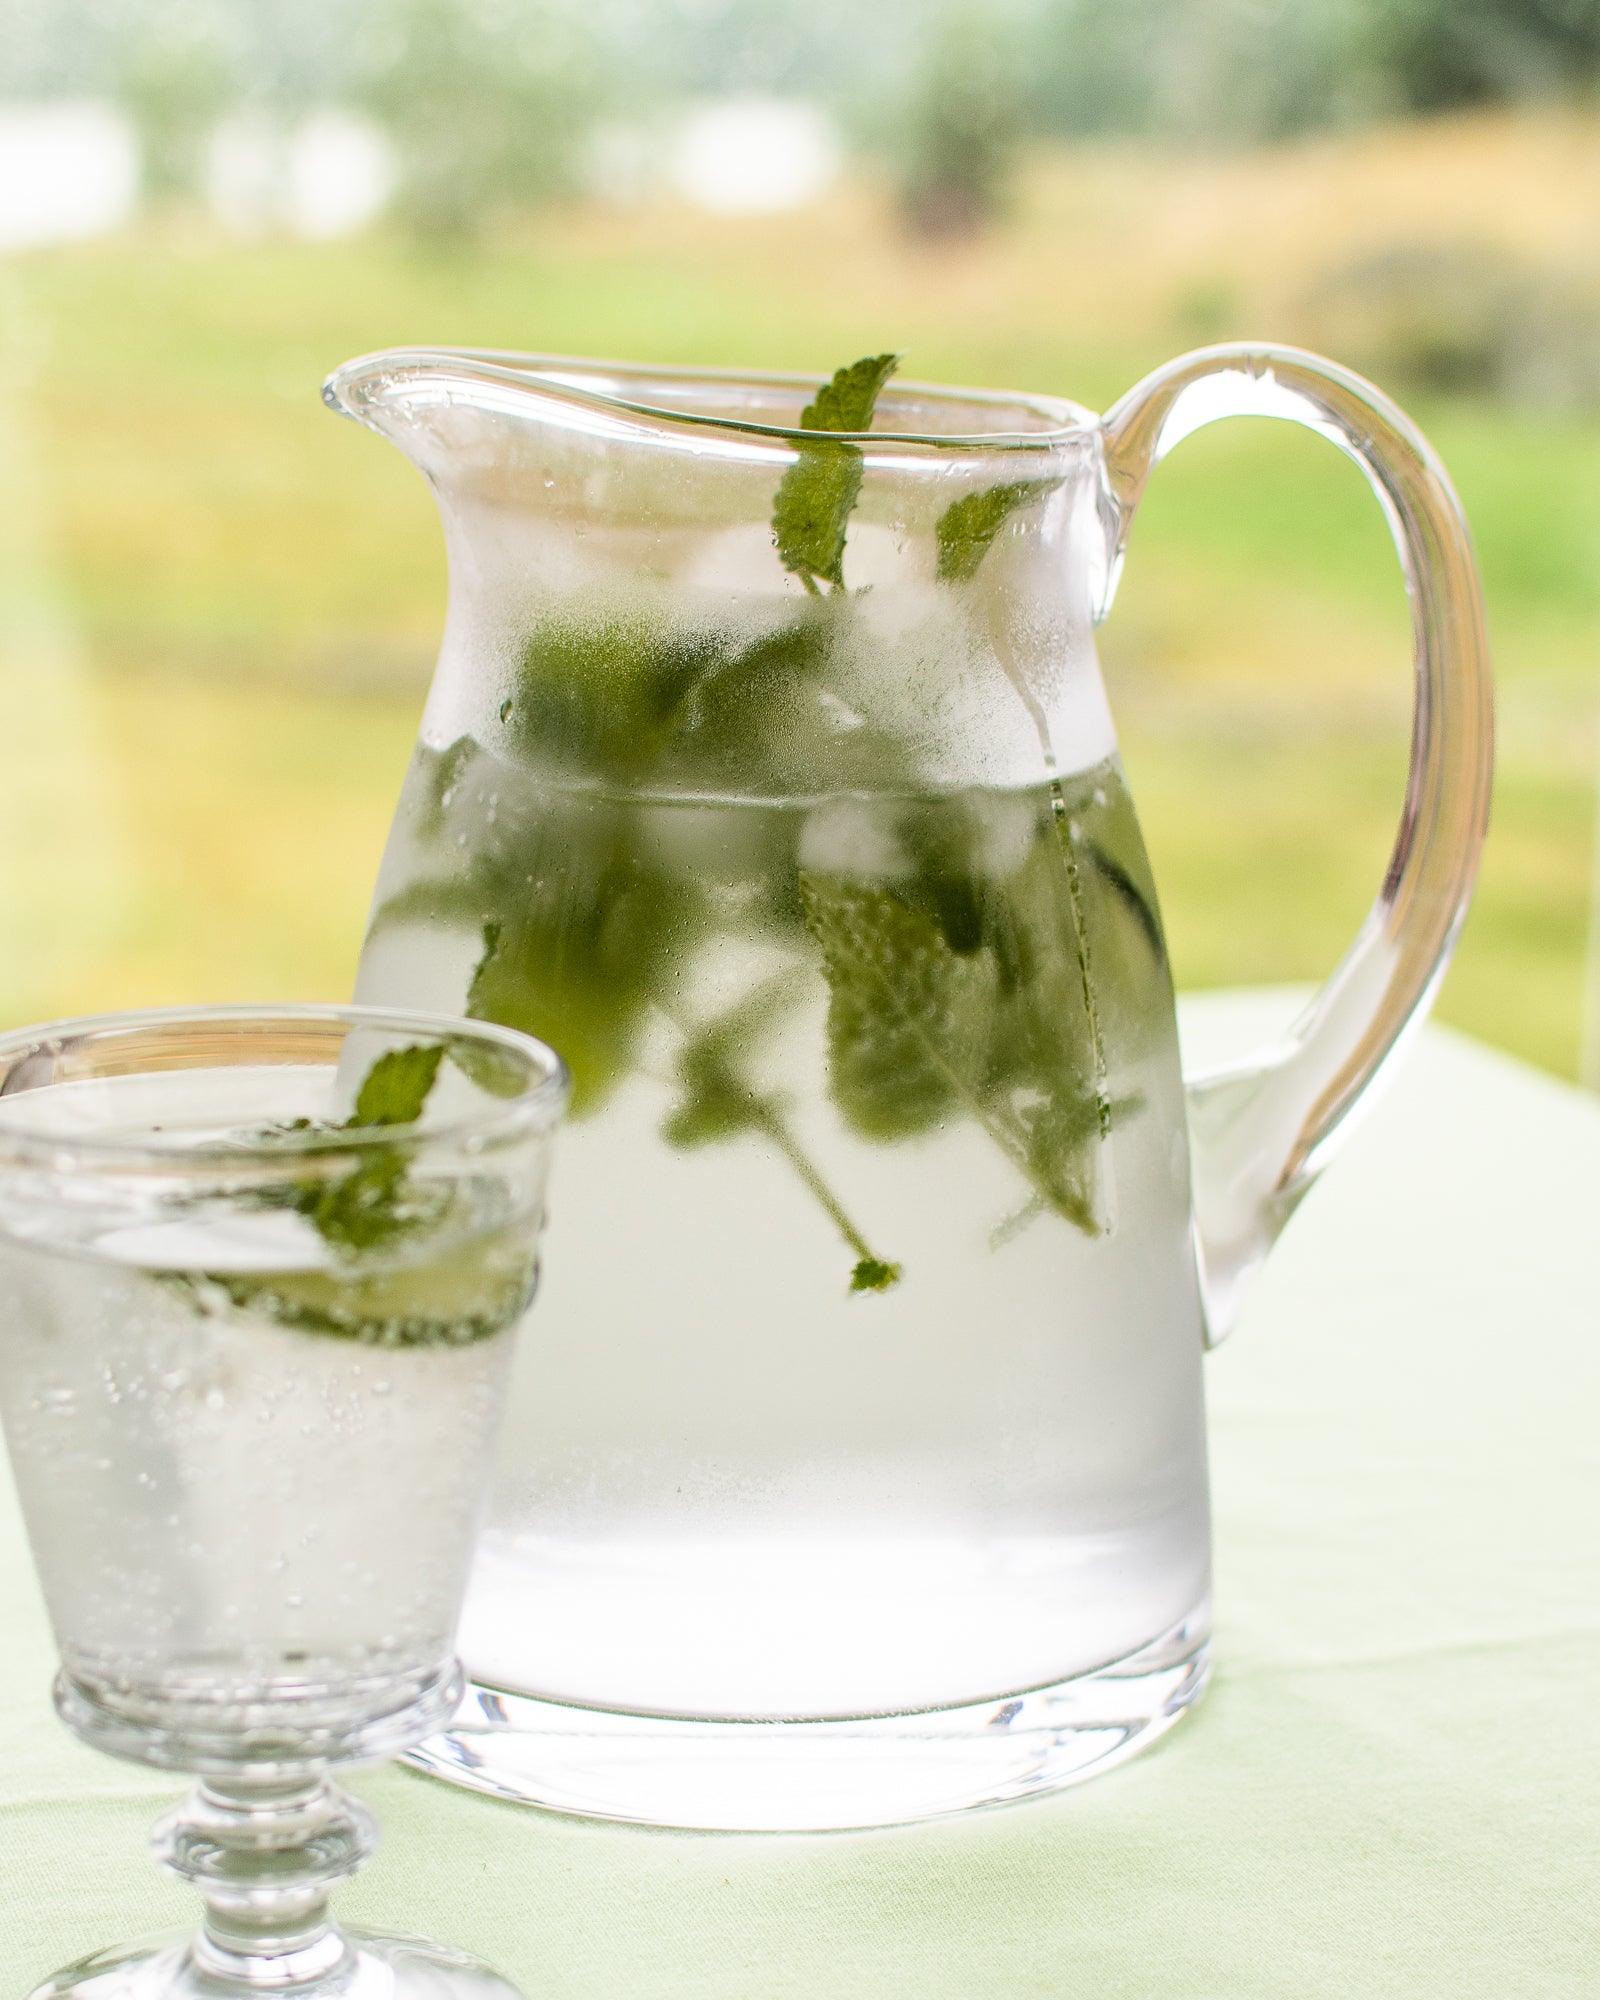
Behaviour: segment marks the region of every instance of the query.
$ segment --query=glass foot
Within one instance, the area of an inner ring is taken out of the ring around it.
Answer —
[[[271,1983],[243,1980],[208,1962],[203,1941],[182,1937],[102,1952],[62,1969],[35,1989],[29,2000],[161,2000],[242,2000],[242,1995],[279,1994],[290,2000],[521,2000],[518,1990],[485,1965],[449,1948],[403,1937],[376,1937],[355,1930],[333,1936],[336,1949],[300,1966],[281,1960]]]
[[[451,1949],[406,1937],[378,1936],[339,1927],[329,1908],[329,1890],[357,1871],[376,1845],[376,1827],[369,1811],[316,1769],[291,1775],[278,1767],[265,1776],[242,1768],[227,1780],[205,1779],[155,1829],[153,1847],[156,1861],[194,1887],[204,1911],[198,1931],[143,1946],[112,1949],[67,1967],[36,1988],[32,2000],[263,2000],[274,1995],[291,2000],[519,2000],[516,1989],[487,1967]]]
[[[1208,1599],[1174,1626],[1122,1660],[1054,1685],[947,1708],[838,1721],[699,1720],[602,1711],[471,1685],[452,1723],[408,1753],[407,1761],[434,1776],[505,1799],[587,1817],[697,1830],[817,1832],[907,1823],[1039,1795],[1088,1779],[1150,1746],[1184,1715],[1204,1690],[1210,1666]]]

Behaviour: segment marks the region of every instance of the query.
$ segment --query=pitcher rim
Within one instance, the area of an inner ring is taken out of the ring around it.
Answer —
[[[713,368],[469,347],[420,345],[377,350],[350,359],[333,370],[323,383],[323,399],[334,412],[366,423],[386,392],[402,382],[424,381],[452,373],[596,411],[640,419],[660,433],[727,434],[791,446],[828,442],[859,447],[893,447],[931,453],[981,450],[1053,451],[1098,432],[1101,418],[1070,399],[1014,390],[973,388],[896,377],[890,395],[912,393],[931,401],[1026,410],[1042,419],[1042,428],[940,433],[885,429],[825,432],[665,405],[599,388],[592,378],[603,377],[814,392],[828,378],[801,372]]]

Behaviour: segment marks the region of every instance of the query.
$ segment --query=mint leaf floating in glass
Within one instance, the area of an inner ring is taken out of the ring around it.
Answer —
[[[348,1124],[351,1129],[414,1123],[420,1118],[438,1074],[446,1050],[442,1042],[431,1045],[414,1044],[391,1050],[376,1059],[361,1085]]]
[[[564,1094],[560,1061],[528,1038],[434,1017],[337,1008],[234,1008],[69,1020],[0,1039],[0,1413],[60,1656],[56,1711],[90,1747],[200,1781],[156,1834],[156,1854],[198,1897],[190,1934],[80,1959],[43,1987],[61,2000],[259,2000],[270,1993],[305,2000],[519,2000],[512,1987],[458,1950],[337,1926],[328,1895],[373,1849],[373,1817],[333,1783],[336,1767],[400,1755],[449,1722],[462,1690],[454,1632],[477,1543],[517,1332],[534,1297],[549,1150]],[[397,1198],[401,1132],[408,1172],[432,1194],[434,1225],[397,1245],[361,1223],[330,1244],[325,1216],[254,1198],[292,1166],[299,1187],[353,1158],[342,1214]],[[447,1122],[417,1129],[444,1054],[470,1045],[495,1059],[505,1088],[492,1098],[456,1091]],[[336,1118],[364,1067],[356,1123]]]

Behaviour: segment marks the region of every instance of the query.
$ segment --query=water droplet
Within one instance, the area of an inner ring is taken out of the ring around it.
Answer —
[[[510,698],[506,698],[500,705],[498,713],[500,722],[504,724],[508,722],[512,716],[514,705]]]

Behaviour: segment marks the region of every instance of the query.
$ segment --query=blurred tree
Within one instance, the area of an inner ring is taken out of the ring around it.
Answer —
[[[1600,0],[1376,0],[1372,28],[1377,62],[1393,76],[1401,101],[1412,109],[1428,110],[1553,94],[1600,80]]]
[[[145,199],[155,204],[197,198],[204,190],[207,146],[234,93],[230,69],[215,23],[204,9],[174,10],[142,20],[126,42],[118,94],[135,127],[140,147],[142,188]]]
[[[934,24],[914,63],[910,100],[898,134],[903,212],[912,228],[926,235],[969,234],[990,223],[1002,206],[1022,127],[1019,95],[1008,57],[1012,51],[994,11],[960,5],[947,8]]]
[[[470,246],[495,220],[570,188],[600,100],[599,60],[578,8],[552,0],[497,7],[484,0],[403,0],[376,33],[362,96],[394,142],[401,171],[396,210],[414,233],[434,248]]]
[[[1391,99],[1375,66],[1370,17],[1391,0],[1119,0],[1038,0],[1025,69],[1031,122],[1047,131],[1073,135],[1134,131],[1235,144],[1353,123]]]

